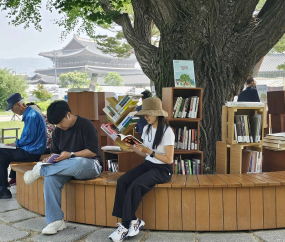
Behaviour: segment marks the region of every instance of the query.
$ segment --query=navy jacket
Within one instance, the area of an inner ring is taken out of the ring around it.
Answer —
[[[148,123],[144,117],[140,117],[140,118],[137,123],[136,128],[136,132],[138,132],[142,134],[144,126],[148,124]],[[142,106],[143,105],[141,105],[137,107],[136,110],[137,111],[139,112],[140,110],[141,112]]]
[[[251,87],[248,87],[238,95],[238,100],[236,101],[241,102],[260,102],[260,101],[257,90]]]

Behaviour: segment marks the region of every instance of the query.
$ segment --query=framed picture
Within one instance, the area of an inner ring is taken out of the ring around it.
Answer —
[[[192,60],[173,60],[174,73],[174,77],[175,87],[196,87],[195,81],[194,64]]]

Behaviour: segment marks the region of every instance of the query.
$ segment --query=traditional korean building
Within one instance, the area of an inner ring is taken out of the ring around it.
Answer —
[[[133,79],[133,86],[136,86],[136,80],[139,80],[139,87],[144,82],[148,87],[150,82],[141,69],[135,68],[135,64],[137,61],[134,54],[130,56],[132,57],[126,59],[122,59],[116,58],[108,54],[103,53],[101,50],[97,49],[96,43],[94,41],[82,38],[74,35],[72,39],[63,49],[46,52],[40,52],[39,55],[50,59],[54,64],[57,67],[55,68],[37,70],[34,72],[47,76],[55,76],[55,72],[57,76],[63,73],[74,72],[72,71],[85,72],[89,74],[95,73],[99,75],[99,79],[108,74],[108,72],[116,72],[120,74],[128,83]]]

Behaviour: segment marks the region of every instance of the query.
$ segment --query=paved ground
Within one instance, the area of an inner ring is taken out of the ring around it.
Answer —
[[[41,235],[41,231],[46,225],[45,218],[37,214],[31,212],[21,207],[16,200],[16,188],[14,185],[11,189],[14,198],[7,200],[0,200],[0,241],[19,241],[26,242],[30,241],[41,242],[69,242],[73,241],[88,242],[100,242],[109,241],[107,236],[115,230],[112,228],[106,228],[72,223],[68,223],[68,228],[55,235]],[[218,242],[243,242],[247,241],[252,242],[259,242],[263,241],[270,242],[285,242],[285,230],[281,229],[279,230],[274,230],[242,232],[232,232],[214,233],[206,232],[202,233],[184,232],[143,231],[138,235],[126,242],[141,242],[145,241],[150,242]]]

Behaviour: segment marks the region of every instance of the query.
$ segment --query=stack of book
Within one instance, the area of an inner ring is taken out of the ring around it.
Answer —
[[[106,160],[106,166],[105,170],[108,171],[113,172],[117,172],[119,171],[118,160],[116,159],[109,159],[111,160]]]
[[[280,151],[283,150],[285,150],[285,133],[283,132],[284,133],[280,133],[268,134],[264,139],[263,146],[264,146],[268,149]]]
[[[182,159],[181,156],[177,157],[178,156],[174,156],[173,169],[174,174],[179,175],[179,174],[186,175],[196,175],[201,174],[201,163],[200,159],[193,158],[191,159]]]
[[[122,132],[130,125],[128,124],[135,123],[139,120],[139,117],[135,117],[134,115],[138,112],[136,111],[134,112],[130,112],[121,122],[117,127],[120,132]]]
[[[173,131],[175,135],[175,142],[174,147],[175,149],[194,150],[198,150],[198,130],[196,129],[188,129],[187,126],[184,126],[184,128],[176,127],[172,127]]]
[[[199,102],[199,97],[197,96],[193,96],[187,98],[177,97],[174,99],[174,103],[175,103],[173,110],[173,118],[197,118]]]
[[[235,139],[237,143],[260,143],[260,138],[262,134],[262,115],[256,114],[255,113],[253,117],[252,115],[250,119],[248,115],[235,115],[234,118],[234,125]]]
[[[108,124],[103,124],[101,125],[101,129],[110,137],[114,140],[118,139],[117,138],[118,133],[119,135],[119,131],[113,123],[106,123]]]
[[[116,110],[118,110],[118,113],[121,114],[130,106],[132,105],[136,105],[141,97],[141,95],[135,95],[129,96],[131,95],[126,95],[115,107]]]

